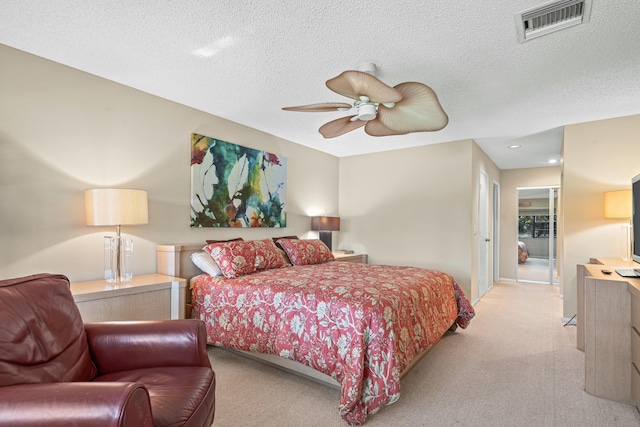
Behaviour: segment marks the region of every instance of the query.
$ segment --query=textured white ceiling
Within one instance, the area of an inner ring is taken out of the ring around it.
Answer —
[[[552,157],[559,158],[563,125],[640,113],[640,3],[636,0],[593,0],[590,22],[520,44],[517,39],[514,14],[546,2],[537,0],[435,0],[426,1],[248,0],[105,0],[98,2],[82,0],[0,0],[0,43],[154,94],[337,156],[343,156],[474,138],[501,169],[542,166]],[[306,113],[282,111],[280,107],[330,101],[350,102],[326,88],[325,81],[370,59],[379,65],[379,78],[391,86],[406,81],[418,81],[433,87],[451,121],[443,131],[373,138],[360,129],[327,141],[316,131],[323,123],[340,117],[342,113]],[[505,148],[514,141],[523,147],[517,151]]]

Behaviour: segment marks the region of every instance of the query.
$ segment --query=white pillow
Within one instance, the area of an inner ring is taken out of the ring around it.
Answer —
[[[193,263],[201,270],[211,276],[219,276],[223,275],[222,271],[214,260],[209,253],[202,251],[200,252],[194,252],[190,257]]]

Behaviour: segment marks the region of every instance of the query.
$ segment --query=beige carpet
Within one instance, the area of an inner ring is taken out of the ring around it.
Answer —
[[[640,415],[634,407],[594,397],[584,392],[584,354],[575,348],[576,326],[562,326],[561,301],[557,287],[518,283],[497,283],[476,306],[477,315],[467,329],[448,334],[414,369],[403,381],[400,400],[369,417],[366,426],[591,426],[640,426]],[[209,355],[217,377],[215,426],[343,426],[348,425],[338,416],[339,391],[261,364],[217,348],[209,347]]]
[[[522,264],[518,264],[518,273],[517,280],[520,281],[538,282],[549,284],[549,260],[542,258],[534,258],[530,257]],[[557,274],[557,270],[554,270],[554,275],[552,279],[554,284],[559,284],[559,278]]]

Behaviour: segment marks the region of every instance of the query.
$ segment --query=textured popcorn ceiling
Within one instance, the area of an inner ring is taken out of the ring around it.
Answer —
[[[546,2],[535,0],[431,0],[427,1],[245,0],[136,0],[55,0],[0,0],[0,43],[163,97],[337,156],[343,156],[474,138],[501,168],[543,166],[552,157],[559,159],[563,125],[640,113],[640,3],[636,0],[593,0],[590,22],[520,44],[517,39],[514,14]],[[341,117],[342,113],[306,113],[282,111],[280,107],[330,101],[350,102],[326,88],[325,81],[370,59],[380,67],[379,78],[391,86],[406,81],[419,81],[433,87],[450,119],[448,127],[438,132],[371,138],[360,129],[327,141],[316,131],[323,123]],[[514,142],[523,146],[516,151],[505,148]]]

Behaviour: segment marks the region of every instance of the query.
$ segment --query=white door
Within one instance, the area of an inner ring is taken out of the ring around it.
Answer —
[[[485,171],[480,170],[479,175],[478,210],[478,298],[480,298],[489,290],[489,248],[490,244],[489,231],[489,221],[488,208],[489,204],[488,177]]]

